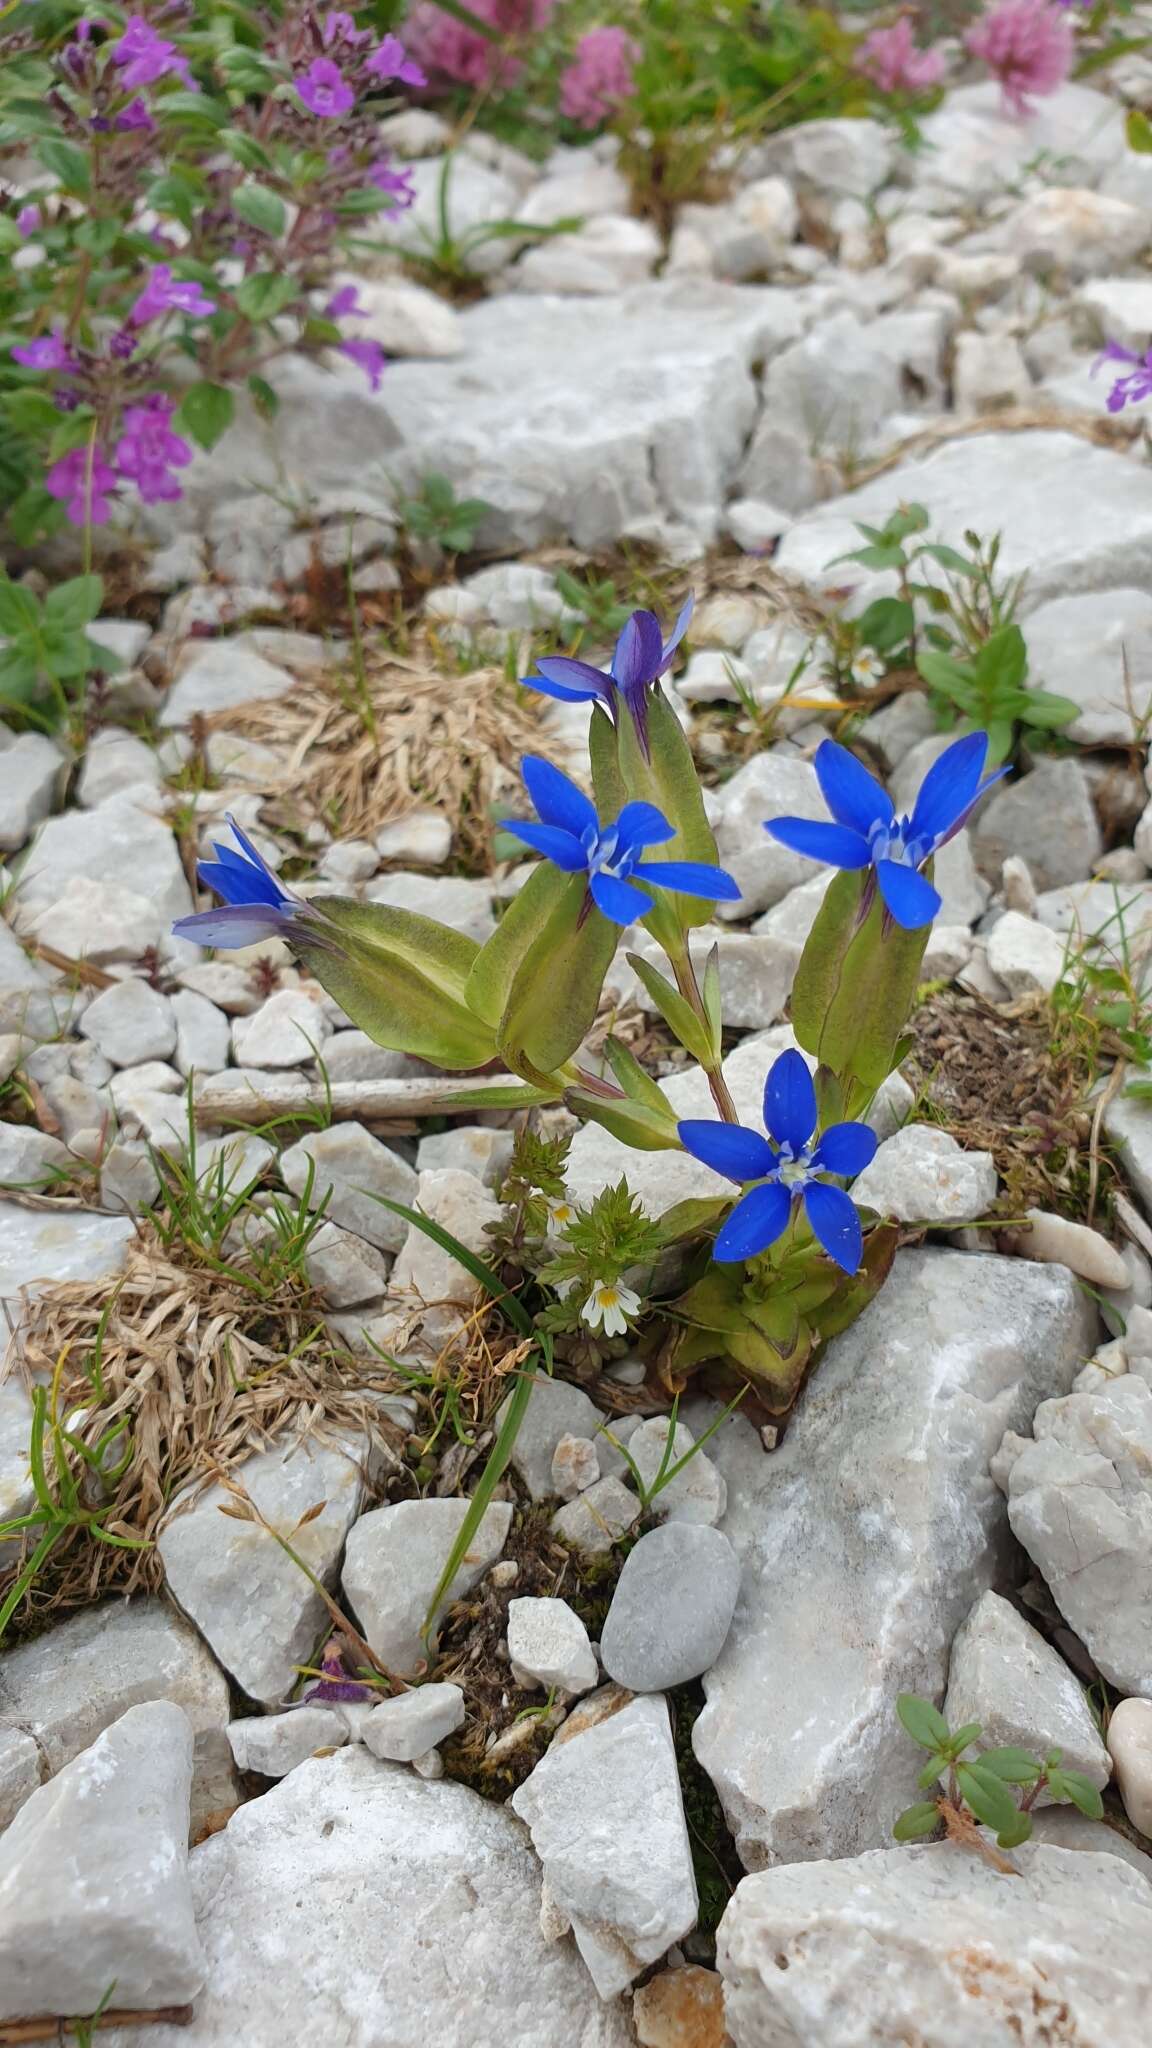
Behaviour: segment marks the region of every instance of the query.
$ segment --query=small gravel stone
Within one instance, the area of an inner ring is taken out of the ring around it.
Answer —
[[[300,989],[283,989],[271,996],[253,1015],[238,1018],[232,1026],[232,1042],[237,1064],[251,1067],[281,1069],[304,1065],[320,1052],[332,1034],[332,1024],[321,1005]]]
[[[237,1767],[270,1778],[280,1779],[320,1749],[339,1747],[348,1740],[349,1729],[339,1715],[321,1706],[306,1705],[280,1714],[245,1719],[229,1723],[226,1733]]]
[[[372,1198],[376,1193],[411,1206],[417,1190],[417,1175],[405,1160],[370,1134],[364,1126],[350,1121],[308,1135],[281,1155],[280,1170],[287,1186],[296,1194],[302,1194],[312,1174],[309,1202],[314,1209],[326,1201],[325,1216],[383,1251],[399,1252],[408,1234],[409,1225]]]
[[[30,1795],[41,1784],[41,1767],[40,1752],[34,1739],[20,1728],[0,1725],[0,1833],[6,1828]]]
[[[535,1502],[553,1496],[552,1460],[559,1442],[566,1435],[594,1440],[602,1477],[623,1472],[624,1460],[600,1430],[606,1418],[583,1390],[564,1380],[537,1376],[512,1453],[512,1465]],[[501,1420],[506,1411],[506,1403],[500,1412]]]
[[[465,1499],[408,1499],[374,1510],[359,1519],[348,1538],[342,1576],[344,1592],[351,1603],[370,1646],[388,1668],[408,1678],[425,1662],[429,1648],[420,1632],[442,1572],[470,1506]],[[513,1514],[509,1504],[497,1501],[486,1509],[464,1560],[442,1600],[436,1614],[469,1591],[502,1550]]]
[[[552,1489],[563,1501],[571,1501],[601,1478],[600,1466],[596,1443],[591,1439],[566,1433],[558,1442],[552,1458]]]
[[[1132,1697],[1121,1701],[1113,1711],[1108,1725],[1107,1746],[1114,1765],[1117,1784],[1128,1818],[1143,1835],[1152,1839],[1152,1698]]]
[[[505,1173],[512,1154],[513,1132],[479,1125],[458,1125],[453,1128],[421,1138],[417,1152],[417,1169],[421,1173],[434,1170],[455,1169],[471,1173],[490,1187],[496,1185]]]
[[[181,986],[201,994],[229,1015],[249,1015],[261,1006],[262,998],[254,986],[249,971],[231,961],[215,961],[202,963],[183,970],[178,977]]]
[[[165,929],[153,903],[134,889],[84,876],[72,876],[55,902],[44,907],[29,920],[28,931],[42,946],[72,959],[88,961],[97,965],[136,960],[150,947],[158,944]]]
[[[731,1626],[740,1584],[740,1563],[731,1545],[720,1531],[697,1523],[669,1522],[641,1537],[625,1561],[602,1632],[601,1655],[607,1674],[633,1692],[662,1691],[705,1673],[717,1661]]]
[[[64,772],[64,757],[54,743],[44,735],[25,732],[0,753],[0,851],[15,851],[24,845],[37,825],[47,818],[52,808],[57,786]]]
[[[80,1021],[80,1033],[91,1041],[118,1068],[134,1067],[151,1060],[168,1061],[176,1046],[176,1020],[170,1000],[141,979],[131,978],[102,991],[86,1009]]]
[[[176,1025],[175,1065],[184,1077],[191,1073],[216,1074],[228,1064],[231,1028],[226,1014],[206,997],[190,989],[181,988],[171,999]]]
[[[1082,1278],[1102,1288],[1127,1289],[1130,1277],[1123,1255],[1096,1230],[1053,1213],[1031,1208],[1025,1213],[1030,1229],[1013,1235],[1013,1248],[1019,1256],[1040,1262],[1064,1264]]]
[[[372,1753],[385,1761],[412,1762],[429,1754],[464,1722],[465,1702],[461,1687],[450,1683],[432,1683],[419,1686],[382,1702],[374,1708],[364,1725],[361,1739]]]
[[[352,1308],[377,1299],[384,1293],[391,1262],[379,1249],[335,1224],[324,1223],[310,1240],[304,1259],[305,1269],[312,1284],[334,1309]]]
[[[987,948],[988,965],[1013,997],[1035,992],[1052,992],[1065,971],[1067,952],[1064,940],[1045,926],[1013,910],[1007,910],[988,935]]]
[[[57,1139],[30,1126],[0,1123],[0,1186],[15,1188],[34,1188],[51,1180],[75,1164],[64,1145]]]
[[[948,1133],[915,1123],[904,1127],[880,1146],[874,1159],[853,1184],[853,1199],[899,1221],[956,1227],[975,1221],[989,1211],[997,1195],[997,1174],[991,1153],[963,1150]]]
[[[452,849],[453,831],[449,819],[439,812],[431,810],[418,810],[385,825],[376,836],[375,848],[380,860],[437,868],[448,859]]]
[[[507,1639],[510,1658],[516,1673],[546,1689],[556,1687],[570,1694],[584,1694],[599,1682],[599,1667],[583,1621],[564,1600],[556,1598],[521,1597],[509,1602]]]
[[[606,1476],[553,1515],[551,1529],[566,1542],[587,1555],[602,1555],[610,1551],[614,1543],[631,1528],[640,1515],[641,1507],[637,1498],[616,1476]]]
[[[688,1428],[678,1422],[669,1453],[670,1419],[658,1416],[641,1423],[628,1440],[628,1452],[638,1470],[645,1493],[654,1485],[662,1467],[667,1471],[694,1452],[681,1471],[663,1485],[650,1504],[652,1514],[667,1522],[687,1522],[714,1525],[723,1517],[727,1504],[727,1486],[722,1474],[704,1452],[694,1450],[696,1439]]]

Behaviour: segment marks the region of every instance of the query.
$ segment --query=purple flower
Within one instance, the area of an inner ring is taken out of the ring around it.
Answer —
[[[353,15],[345,11],[330,11],[325,19],[322,30],[322,38],[325,48],[331,47],[335,43],[342,43],[352,48],[359,47],[371,40],[372,30],[357,28]]]
[[[413,170],[409,167],[397,171],[388,157],[376,161],[367,171],[368,182],[381,191],[392,196],[396,203],[395,210],[404,210],[413,204],[417,196],[413,182]]]
[[[61,330],[57,327],[50,335],[40,336],[29,343],[13,346],[10,352],[13,359],[25,367],[37,370],[54,370],[74,374],[78,366],[74,354],[65,341]]]
[[[321,118],[339,117],[351,110],[355,103],[355,94],[338,67],[331,59],[317,58],[295,82],[299,98],[310,112]]]
[[[40,215],[39,206],[29,203],[20,209],[16,218],[17,229],[22,236],[27,237],[37,232],[40,226]]]
[[[1031,97],[1054,93],[1070,74],[1074,53],[1074,32],[1066,18],[1046,0],[997,0],[963,38],[969,53],[983,61],[1000,83],[1005,104],[1015,115],[1026,116],[1032,112]]]
[[[176,401],[160,393],[153,393],[140,404],[127,407],[124,414],[124,430],[114,450],[114,458],[121,477],[134,482],[145,504],[178,500],[183,494],[171,470],[188,466],[194,454],[189,443],[170,429]]]
[[[190,91],[197,88],[186,59],[174,44],[162,38],[143,17],[133,16],[128,19],[124,34],[110,46],[113,63],[123,71],[123,85],[132,90],[152,84],[168,75],[175,75]]]
[[[162,263],[153,267],[143,290],[131,308],[129,319],[133,326],[140,327],[174,310],[189,315],[208,315],[216,311],[216,303],[206,296],[197,282],[174,280],[170,265]]]
[[[599,701],[615,721],[622,696],[647,755],[647,691],[668,670],[690,621],[694,599],[689,596],[667,641],[663,640],[659,619],[649,610],[637,610],[630,616],[618,638],[609,671],[602,671],[577,658],[560,656],[537,659],[537,672],[522,679],[525,686],[565,702]]]
[[[881,91],[891,94],[902,92],[917,94],[930,89],[940,82],[946,69],[946,57],[941,50],[921,50],[916,46],[912,23],[905,15],[889,26],[875,29],[864,40],[856,53],[855,68],[870,79]]]
[[[426,75],[419,65],[409,57],[399,38],[393,34],[386,34],[375,50],[370,53],[364,64],[365,72],[380,82],[394,80],[416,87],[424,87],[427,83]]]
[[[858,1270],[864,1245],[857,1207],[842,1189],[829,1184],[829,1177],[854,1177],[870,1163],[877,1149],[877,1137],[867,1124],[851,1121],[831,1125],[816,1140],[817,1108],[814,1084],[803,1056],[793,1049],[776,1059],[765,1082],[763,1113],[769,1139],[746,1127],[712,1120],[685,1120],[676,1127],[684,1149],[712,1169],[747,1187],[716,1238],[713,1255],[720,1262],[739,1262],[758,1255],[783,1234],[797,1204],[801,1204],[814,1235],[830,1258],[850,1275]]]
[[[64,502],[69,520],[77,526],[105,524],[110,515],[109,494],[117,483],[116,473],[95,448],[86,445],[71,451],[56,462],[46,475],[45,484],[50,495]]]
[[[354,284],[350,284],[339,289],[330,299],[324,307],[324,317],[332,322],[348,317],[367,317],[368,309],[359,304],[358,287]]]
[[[200,881],[224,900],[225,906],[179,919],[171,927],[175,935],[218,948],[236,948],[279,935],[290,939],[292,922],[309,916],[309,905],[283,887],[256,848],[229,813],[227,822],[241,850],[215,843],[216,862],[200,863],[197,870]]]
[[[310,1704],[344,1702],[348,1703],[378,1701],[381,1696],[379,1687],[349,1676],[345,1668],[339,1637],[333,1637],[325,1647],[320,1662],[321,1677],[311,1683],[304,1691],[303,1700]]]
[[[602,26],[591,29],[580,38],[573,61],[561,76],[560,106],[563,115],[590,130],[609,118],[623,100],[637,92],[633,69],[641,54],[640,45],[620,26]]]
[[[787,817],[766,822],[765,829],[780,843],[803,855],[845,870],[872,869],[888,914],[904,929],[915,930],[930,924],[940,908],[941,896],[919,871],[934,853],[958,832],[983,794],[1008,771],[1005,767],[982,779],[988,744],[988,734],[976,731],[951,744],[928,771],[910,814],[898,818],[887,792],[847,749],[826,739],[813,757],[817,778],[834,823]]]
[[[374,392],[379,388],[386,362],[384,352],[380,344],[374,340],[361,338],[342,341],[338,346],[340,352],[364,371]]]
[[[1129,364],[1135,366],[1128,374],[1115,380],[1108,394],[1106,402],[1109,411],[1115,413],[1123,410],[1127,404],[1140,402],[1152,396],[1152,347],[1142,356],[1110,340],[1092,365],[1093,376],[1104,362]]]
[[[116,116],[115,125],[116,129],[123,132],[140,131],[151,132],[155,130],[156,123],[144,100],[137,97]]]
[[[654,805],[640,801],[627,803],[614,824],[601,828],[594,805],[578,786],[545,759],[528,754],[521,763],[526,788],[540,821],[508,821],[504,828],[567,873],[587,873],[591,898],[602,915],[623,927],[651,913],[653,897],[633,885],[632,877],[651,888],[665,888],[710,900],[739,901],[740,891],[735,881],[720,868],[706,863],[644,860],[645,848],[674,839],[675,829]]]
[[[447,15],[433,0],[418,0],[405,17],[406,43],[423,63],[448,78],[466,86],[514,85],[524,67],[509,45],[548,25],[557,0],[469,0],[468,11],[498,30],[498,39],[491,38]]]

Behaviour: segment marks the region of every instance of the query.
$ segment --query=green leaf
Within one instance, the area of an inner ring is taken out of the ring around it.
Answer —
[[[610,1035],[605,1043],[604,1052],[615,1080],[631,1101],[643,1104],[675,1126],[676,1115],[657,1081],[649,1075],[622,1041]]]
[[[969,665],[957,659],[953,655],[929,650],[921,650],[917,656],[917,670],[929,687],[949,696],[954,696],[958,687],[962,688],[971,683],[971,670]]]
[[[1061,1803],[1071,1803],[1089,1818],[1100,1820],[1103,1814],[1103,1802],[1099,1791],[1086,1776],[1073,1770],[1061,1768],[1048,1771],[1048,1788],[1054,1800]]]
[[[236,292],[236,304],[241,313],[254,324],[274,319],[298,295],[299,287],[294,278],[271,273],[258,273],[245,280]]]
[[[1016,624],[1010,624],[995,631],[982,646],[974,665],[975,673],[982,686],[993,691],[1019,689],[1024,683],[1027,672],[1027,649],[1022,630]]]
[[[880,544],[871,544],[861,549],[850,551],[833,558],[833,564],[843,561],[855,561],[865,567],[879,571],[900,570],[907,564],[903,547]]]
[[[1081,708],[1076,702],[1056,694],[1038,690],[1030,690],[1025,693],[1023,715],[1029,724],[1046,729],[1054,729],[1068,723],[1077,716]]]
[[[153,182],[147,193],[148,202],[158,213],[171,216],[190,232],[194,230],[198,208],[202,202],[204,190],[202,181],[182,168],[170,171]]]
[[[58,178],[65,190],[80,197],[87,197],[90,192],[90,163],[87,151],[77,144],[58,136],[45,136],[36,142],[35,153],[46,169]]]
[[[1144,112],[1136,108],[1131,108],[1127,114],[1125,128],[1127,144],[1133,151],[1143,154],[1152,154],[1152,123]]]
[[[922,505],[914,502],[898,509],[887,522],[884,531],[885,537],[891,540],[902,540],[927,529],[930,522],[928,510]]]
[[[961,1763],[956,1766],[957,1782],[967,1804],[976,1818],[997,1832],[1015,1829],[1019,1808],[1001,1778],[980,1763]]]
[[[232,390],[204,379],[192,385],[186,392],[180,404],[176,418],[176,426],[186,433],[205,451],[211,450],[231,424],[234,416],[235,402]]]
[[[280,196],[255,182],[242,184],[234,193],[231,201],[232,209],[242,220],[268,236],[277,237],[283,234],[287,217],[285,205]]]
[[[508,1080],[480,1086],[452,1095],[453,1106],[459,1108],[510,1109],[524,1109],[560,1101],[563,1092],[560,1082],[553,1088],[537,1087],[526,1082]]]
[[[862,642],[881,653],[891,653],[908,641],[914,628],[914,609],[911,603],[897,597],[883,597],[872,602],[860,616],[857,622],[857,631]]]
[[[230,118],[228,108],[207,94],[189,91],[171,91],[157,98],[154,103],[156,111],[165,119],[176,119],[183,122],[196,122],[218,130],[224,127]]]
[[[562,903],[569,902],[574,917],[578,916],[583,897],[582,885],[578,896],[572,887],[574,878],[547,861],[541,860],[508,906],[491,936],[478,951],[468,976],[464,996],[468,1007],[495,1029],[500,1024],[516,974],[525,956]]]
[[[512,1071],[536,1082],[560,1069],[580,1045],[595,1020],[604,979],[620,938],[620,928],[594,908],[580,916],[588,900],[585,875],[566,876],[567,891],[521,960],[510,987],[497,1038],[498,1052]]]
[[[623,1143],[639,1151],[682,1150],[667,1104],[663,1114],[642,1103],[619,1097],[605,1097],[586,1089],[574,1087],[566,1091],[564,1100],[575,1114],[604,1128]]]
[[[896,1820],[892,1832],[895,1839],[902,1842],[915,1840],[931,1834],[941,1823],[941,1814],[935,1801],[922,1801],[909,1806]]]
[[[948,1725],[940,1711],[929,1701],[920,1696],[903,1692],[896,1700],[896,1712],[907,1734],[924,1749],[939,1751],[947,1745],[949,1737]]]
[[[247,378],[247,387],[256,409],[265,420],[275,419],[280,404],[279,396],[268,381],[255,373]]]
[[[626,957],[662,1017],[679,1041],[698,1063],[706,1067],[712,1064],[712,1051],[709,1028],[689,1003],[656,967],[641,955],[630,952]]]
[[[44,603],[44,618],[54,626],[65,630],[82,628],[98,617],[103,598],[103,578],[97,574],[88,574],[73,578],[57,586],[48,593]]]
[[[29,634],[37,634],[40,624],[40,607],[34,595],[22,586],[3,579],[0,583],[0,633],[11,639],[17,640]]]
[[[1005,1746],[987,1750],[980,1755],[979,1762],[1008,1783],[1028,1785],[1035,1782],[1041,1774],[1041,1765],[1019,1747]]]
[[[49,431],[56,425],[59,415],[50,397],[40,389],[28,387],[15,389],[5,394],[1,402],[4,413],[13,426],[24,432]]]
[[[252,171],[268,171],[273,167],[268,151],[255,138],[241,131],[230,130],[221,137],[224,146],[232,157],[242,168]]]
[[[844,1086],[853,1081],[874,1092],[892,1069],[896,1047],[915,998],[930,927],[909,931],[886,920],[878,890],[862,923],[859,916],[868,871],[839,873],[828,888],[799,961],[792,997],[792,1024],[799,1045],[831,1069]]]
[[[979,573],[978,565],[955,549],[947,545],[939,543],[923,543],[917,551],[917,556],[928,556],[953,574],[970,578],[976,577]]]
[[[389,906],[328,897],[312,899],[317,922],[301,919],[293,941],[298,953],[318,981],[338,1001],[355,1023],[379,1044],[423,1058],[452,1072],[487,1066],[497,1051],[492,1029],[468,1009],[463,992],[478,947],[475,942],[425,917]]]
[[[1033,1830],[1032,1815],[1028,1812],[1018,1810],[1013,1820],[1007,1823],[998,1831],[997,1840],[1000,1847],[1010,1849],[1018,1846],[1031,1837]]]

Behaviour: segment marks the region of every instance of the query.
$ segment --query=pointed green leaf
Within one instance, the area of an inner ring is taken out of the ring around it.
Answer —
[[[641,1151],[682,1150],[673,1121],[644,1104],[619,1097],[608,1098],[581,1088],[570,1088],[565,1094],[564,1100],[573,1113],[604,1128],[623,1143]]]
[[[1099,1791],[1086,1776],[1075,1771],[1059,1768],[1048,1773],[1048,1786],[1053,1798],[1060,1803],[1070,1802],[1089,1818],[1100,1820],[1103,1813],[1103,1802]]]
[[[322,986],[338,1001],[355,1023],[379,1044],[420,1057],[452,1071],[486,1066],[497,1054],[493,1029],[468,1009],[463,992],[477,951],[476,942],[427,918],[388,906],[331,897],[312,900],[323,921],[299,920],[293,937],[294,948]]]
[[[572,1056],[595,1021],[604,979],[619,942],[620,929],[589,904],[584,875],[566,877],[566,886],[552,914],[522,958],[513,979],[498,1030],[498,1050],[511,1070],[532,1081],[554,1073]]]
[[[44,602],[44,620],[56,627],[71,630],[83,628],[98,616],[103,598],[103,580],[98,574],[86,574],[69,579],[50,590]]]
[[[654,965],[639,954],[629,953],[626,957],[660,1014],[681,1043],[701,1065],[708,1067],[713,1059],[708,1026],[675,987]]]
[[[894,1825],[892,1832],[895,1839],[902,1842],[915,1840],[931,1834],[940,1824],[941,1816],[937,1805],[933,1800],[914,1803],[900,1815]]]
[[[562,902],[574,900],[574,883],[583,897],[583,877],[572,877],[545,860],[539,864],[505,910],[494,933],[479,950],[471,967],[464,993],[469,1007],[495,1029],[505,1010],[512,984],[521,962]]]
[[[930,927],[909,932],[886,918],[879,892],[874,890],[867,914],[861,919],[865,890],[871,881],[871,871],[838,873],[828,888],[801,957],[792,996],[792,1022],[797,1042],[843,1081],[851,1078],[874,1091],[891,1071],[895,1049],[913,1005]]]
[[[610,1034],[604,1045],[604,1053],[617,1084],[632,1101],[644,1104],[651,1110],[674,1125],[676,1121],[676,1115],[657,1081],[647,1072],[621,1040]]]
[[[1014,1829],[1019,1811],[1017,1804],[1001,1778],[979,1763],[959,1763],[956,1768],[957,1782],[967,1804],[976,1818],[997,1832]]]
[[[1027,1785],[1035,1782],[1042,1772],[1040,1764],[1019,1747],[1005,1746],[984,1751],[979,1758],[981,1765],[991,1770],[1007,1783]]]
[[[949,1734],[948,1724],[940,1712],[927,1698],[904,1692],[896,1700],[896,1710],[902,1725],[911,1738],[926,1750],[939,1751],[947,1745]]]

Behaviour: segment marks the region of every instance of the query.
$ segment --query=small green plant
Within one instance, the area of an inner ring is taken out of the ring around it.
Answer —
[[[1063,975],[1051,995],[1054,1017],[1087,1042],[1083,1048],[1089,1072],[1099,1072],[1100,1056],[1122,1056],[1140,1067],[1152,1066],[1152,1013],[1144,983],[1144,956],[1134,953],[1124,918],[1131,907],[1113,884],[1115,908],[1101,925],[1077,945],[1070,942]],[[1132,1082],[1126,1093],[1147,1096],[1152,1090],[1147,1082]]]
[[[608,577],[598,579],[590,576],[582,581],[560,566],[554,572],[556,587],[568,608],[582,619],[587,630],[594,635],[615,638],[629,616],[631,607],[619,599],[613,579]]]
[[[584,225],[580,216],[567,217],[555,223],[535,224],[506,217],[493,217],[456,232],[452,226],[449,198],[456,153],[450,149],[444,155],[438,179],[435,227],[419,224],[403,243],[372,242],[373,251],[383,248],[424,270],[431,281],[446,287],[474,287],[479,277],[472,260],[477,252],[492,241],[511,240],[521,247],[573,231]]]
[[[1057,1803],[1070,1803],[1089,1818],[1100,1819],[1104,1810],[1100,1793],[1084,1775],[1062,1766],[1060,1749],[1050,1750],[1041,1763],[1014,1746],[987,1749],[966,1760],[981,1734],[981,1724],[970,1723],[953,1732],[938,1709],[923,1697],[905,1693],[897,1699],[897,1713],[906,1732],[929,1755],[917,1781],[922,1789],[936,1795],[912,1804],[898,1818],[892,1830],[897,1841],[908,1842],[931,1836],[943,1827],[949,1838],[964,1841],[981,1852],[986,1848],[977,1823],[991,1829],[1001,1850],[1018,1846],[1032,1835],[1032,1810],[1042,1792]]]
[[[423,478],[418,496],[401,501],[400,515],[407,533],[415,539],[436,544],[451,554],[466,553],[471,549],[478,526],[491,508],[486,501],[476,498],[457,499],[451,481],[441,473],[431,472]]]
[[[87,628],[98,618],[103,597],[103,581],[97,574],[83,574],[59,584],[41,600],[26,586],[0,576],[0,706],[45,731],[69,722],[86,678],[94,671],[113,672],[120,666],[117,656],[90,637]]]
[[[747,1382],[683,1454],[677,1458],[675,1454],[678,1422],[679,1395],[674,1396],[667,1422],[666,1438],[659,1465],[651,1482],[646,1482],[626,1443],[618,1437],[605,1422],[598,1431],[624,1458],[645,1513],[649,1512],[655,1499],[702,1451],[705,1445],[734,1411],[748,1390]]]
[[[958,713],[962,730],[987,730],[990,764],[997,765],[1010,757],[1020,731],[1031,733],[1056,731],[1076,717],[1079,707],[1071,700],[1027,685],[1028,657],[1024,636],[1017,624],[1008,624],[993,632],[976,653],[963,657],[924,648],[917,655],[917,667],[936,710],[950,726]]]

